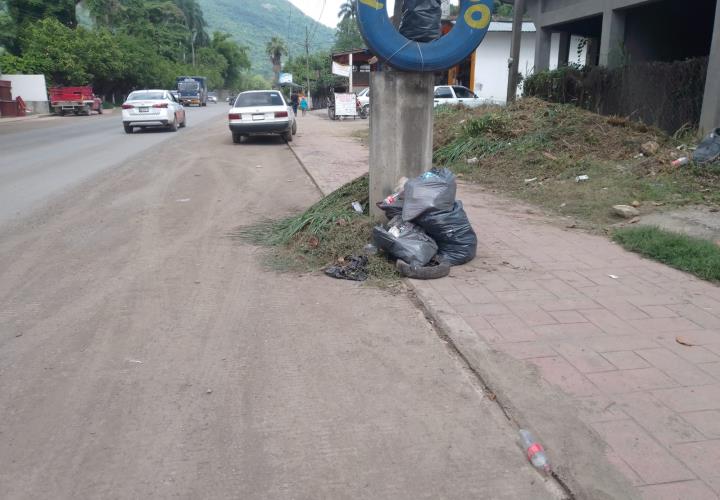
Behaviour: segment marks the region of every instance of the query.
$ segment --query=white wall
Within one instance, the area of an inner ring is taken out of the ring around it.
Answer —
[[[11,81],[12,89],[12,95],[13,99],[19,96],[26,102],[47,102],[48,99],[45,75],[10,75],[4,74],[1,79]]]
[[[475,76],[475,86],[474,91],[480,98],[499,103],[504,103],[506,99],[508,79],[508,60],[510,56],[511,32],[488,32],[485,38],[476,51]],[[524,32],[522,36],[519,63],[519,72],[524,75],[531,73],[534,66],[535,32]]]

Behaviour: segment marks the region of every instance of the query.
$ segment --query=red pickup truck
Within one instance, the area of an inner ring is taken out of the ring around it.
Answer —
[[[82,86],[78,87],[54,87],[50,88],[50,100],[53,111],[61,116],[72,111],[75,115],[84,114],[90,115],[94,111],[102,115],[102,100],[93,93],[92,87],[88,86]]]

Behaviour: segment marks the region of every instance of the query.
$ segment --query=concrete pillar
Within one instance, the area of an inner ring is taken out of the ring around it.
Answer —
[[[570,43],[571,34],[568,32],[561,32],[559,40],[558,59],[558,67],[567,66],[569,61]]]
[[[551,49],[551,37],[552,33],[548,28],[539,27],[536,32],[535,57],[534,67],[535,65],[535,72],[543,71],[549,69]]]
[[[616,67],[623,64],[623,56],[625,37],[625,12],[618,10],[607,10],[603,13],[602,30],[600,45],[600,54],[599,63],[601,66]]]
[[[716,7],[713,37],[709,59],[700,124],[700,132],[704,135],[708,133],[715,128],[720,127],[720,80],[717,75],[720,75],[720,2]]]
[[[395,71],[371,72],[371,84],[372,92],[370,120],[370,153],[369,164],[370,202],[371,214],[381,217],[382,213],[374,204],[391,194],[399,179],[404,176],[410,178],[415,177],[432,167],[433,128],[433,101],[434,73],[415,73]]]

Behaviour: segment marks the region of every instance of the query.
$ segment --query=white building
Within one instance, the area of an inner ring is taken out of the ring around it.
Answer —
[[[506,99],[508,80],[508,63],[509,59],[512,33],[512,22],[492,21],[485,38],[473,55],[469,63],[470,74],[465,76],[465,80],[458,83],[465,84],[480,97],[494,103],[504,103]],[[519,66],[519,71],[524,77],[532,74],[534,70],[536,30],[533,22],[523,22]],[[570,41],[570,53],[569,64],[585,64],[586,50],[580,37],[573,36]],[[460,67],[455,71],[449,71],[450,80],[464,73]],[[550,52],[556,56],[550,65],[551,69],[557,68],[558,62],[557,55],[558,49]],[[556,49],[559,44],[559,36],[554,36],[551,42]]]

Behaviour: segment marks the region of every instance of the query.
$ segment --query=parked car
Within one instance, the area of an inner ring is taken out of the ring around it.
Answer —
[[[131,93],[122,106],[122,119],[125,132],[129,134],[133,132],[135,127],[143,128],[150,127],[166,127],[173,131],[186,126],[187,122],[185,109],[168,90],[139,90]]]
[[[476,107],[484,104],[484,100],[481,99],[474,93],[467,88],[462,86],[457,86],[446,85],[442,86],[435,86],[434,91],[434,106],[445,105],[455,105],[462,104],[469,107]]]
[[[370,98],[371,94],[369,88],[362,89],[357,95],[357,99],[359,103],[359,112],[361,116],[366,117],[369,115],[370,105]]]
[[[279,134],[289,143],[297,131],[297,124],[294,113],[282,94],[277,90],[244,91],[238,95],[228,115],[230,129],[234,143],[241,143],[243,138],[253,135]]]

